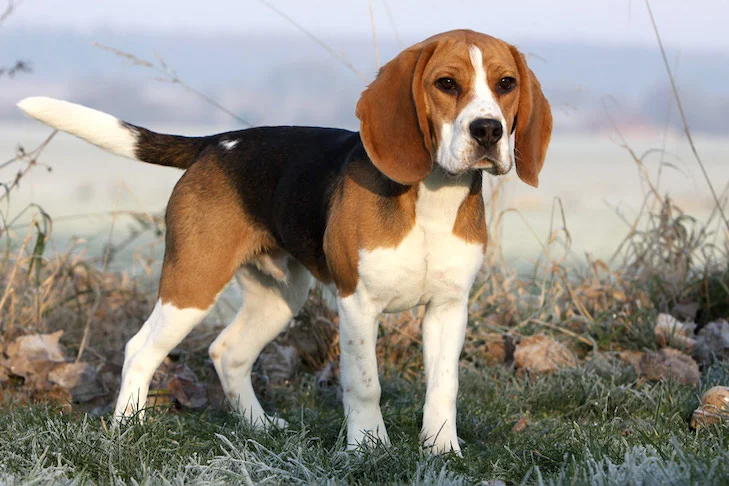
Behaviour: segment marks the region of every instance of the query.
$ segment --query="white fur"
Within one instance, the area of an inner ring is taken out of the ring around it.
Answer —
[[[220,140],[219,145],[223,148],[227,150],[231,150],[237,146],[239,142],[238,140]]]
[[[265,414],[253,391],[250,374],[254,362],[263,347],[276,337],[304,304],[313,280],[309,272],[297,261],[289,259],[284,266],[286,284],[252,266],[242,268],[236,276],[244,292],[244,304],[232,322],[227,326],[210,346],[210,354],[226,395],[233,406],[253,425],[286,427],[286,421]],[[137,413],[143,416],[152,375],[167,355],[208,313],[209,309],[178,309],[174,305],[158,301],[152,313],[141,329],[126,345],[121,387],[114,415],[119,420]]]
[[[475,167],[489,168],[493,162],[494,167],[490,169],[496,173],[505,175],[511,168],[513,159],[509,146],[509,136],[506,123],[500,107],[488,83],[486,71],[483,64],[483,52],[476,46],[470,45],[469,50],[469,55],[475,74],[472,87],[475,94],[475,98],[466,105],[453,122],[444,123],[440,129],[440,143],[437,153],[438,164],[449,172],[455,174],[459,174],[474,167],[475,163],[484,156],[483,150],[474,139],[470,132],[470,123],[479,118],[492,118],[501,122],[504,134],[493,149],[487,153],[492,160],[491,162],[479,162]]]
[[[28,115],[56,129],[67,132],[112,153],[132,159],[136,159],[137,134],[131,129],[125,126],[116,118],[110,115],[81,105],[46,97],[28,97],[19,102],[17,106]]]
[[[253,425],[265,427],[272,424],[279,427],[286,427],[286,421],[265,414],[254,392],[251,381],[251,371],[254,363],[261,350],[280,333],[304,304],[313,281],[311,274],[297,260],[289,259],[287,268],[286,284],[253,268],[242,268],[236,277],[243,291],[244,303],[235,318],[221,333],[211,345],[209,349],[210,355],[220,379],[226,396],[235,409]]]
[[[465,333],[468,292],[483,261],[483,245],[466,242],[452,233],[459,207],[469,192],[472,175],[456,180],[437,171],[420,184],[416,209],[416,226],[397,247],[360,252],[359,281],[354,294],[339,300],[341,364],[340,373],[350,447],[369,440],[370,435],[388,441],[379,406],[380,391],[375,354],[378,316],[380,312],[398,312],[419,305],[427,305],[424,327],[424,349],[428,382],[421,438],[437,452],[459,450],[455,425],[455,392],[458,386],[458,360]]]
[[[209,310],[191,308],[185,309],[180,309],[169,303],[163,304],[159,299],[150,316],[137,334],[126,344],[120,391],[115,410],[115,418],[119,420],[138,412],[142,418],[146,406],[150,381],[155,371],[173,348],[179,344],[190,331],[203,320]]]

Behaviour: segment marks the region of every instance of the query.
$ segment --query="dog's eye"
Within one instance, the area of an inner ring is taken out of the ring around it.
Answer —
[[[437,87],[441,90],[445,92],[453,93],[458,90],[458,85],[453,78],[443,77],[445,78],[439,78],[435,83]]]
[[[502,94],[507,93],[511,91],[515,88],[516,84],[515,78],[511,77],[504,77],[499,80],[497,87],[497,91]]]

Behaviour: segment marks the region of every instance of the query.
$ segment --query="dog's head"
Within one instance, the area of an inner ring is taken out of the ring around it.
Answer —
[[[528,67],[523,55],[514,47],[498,39],[472,31],[458,30],[437,35],[405,50],[381,69],[377,77],[361,95],[356,110],[364,146],[371,160],[380,171],[393,180],[403,184],[413,184],[425,178],[437,164],[449,173],[455,175],[474,170],[485,170],[494,175],[507,174],[515,160],[517,173],[524,182],[537,187],[552,129],[552,118],[549,105],[534,74]],[[510,147],[510,137],[514,135],[514,153]]]

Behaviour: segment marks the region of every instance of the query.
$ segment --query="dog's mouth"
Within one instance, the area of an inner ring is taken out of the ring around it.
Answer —
[[[504,175],[509,171],[511,164],[505,167],[491,156],[489,155],[485,155],[470,166],[472,170],[483,170],[488,173],[492,175]]]

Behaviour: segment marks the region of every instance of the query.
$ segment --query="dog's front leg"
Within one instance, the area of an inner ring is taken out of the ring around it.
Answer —
[[[420,436],[425,446],[435,453],[454,452],[460,455],[456,426],[456,406],[459,378],[459,356],[464,342],[467,319],[467,299],[442,303],[431,302],[427,307],[423,323],[424,360],[427,388],[424,409],[423,425]]]
[[[344,410],[347,422],[347,440],[349,449],[354,449],[360,446],[372,447],[379,442],[389,446],[389,440],[385,427],[380,407],[380,389],[376,356],[377,320],[380,311],[363,292],[357,292],[352,295],[338,300],[340,324],[340,346],[341,352],[340,375],[343,392]]]

